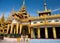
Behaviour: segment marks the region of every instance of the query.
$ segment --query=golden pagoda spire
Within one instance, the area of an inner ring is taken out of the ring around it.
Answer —
[[[25,0],[23,1],[23,5],[25,5]]]
[[[14,8],[11,10],[14,11]]]
[[[14,8],[12,10],[12,15],[15,13]]]
[[[44,0],[44,11],[47,11],[47,7],[46,0]]]
[[[25,0],[23,0],[23,3],[21,8],[18,13],[20,14],[18,15],[22,18],[28,18],[29,16],[27,13],[25,5]]]
[[[4,21],[4,12],[1,18],[1,22],[3,23]]]
[[[25,0],[23,2],[22,9],[25,9]]]
[[[16,13],[14,9],[14,8],[13,6],[11,13],[11,14],[8,18],[8,19],[12,17],[12,15],[14,15]]]
[[[25,1],[25,0],[23,2],[23,4],[20,10],[19,11],[23,13],[24,11],[26,13]]]

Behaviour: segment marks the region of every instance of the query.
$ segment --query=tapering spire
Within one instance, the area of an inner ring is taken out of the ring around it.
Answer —
[[[23,5],[25,5],[25,0],[23,0]]]
[[[25,12],[26,13],[25,1],[26,0],[23,0],[23,4],[20,10],[18,11],[22,12]]]
[[[44,11],[47,11],[47,8],[46,5],[47,7],[46,0],[44,0]]]
[[[25,8],[25,0],[23,0],[23,3],[22,8]]]
[[[11,10],[14,11],[14,8]]]
[[[1,18],[1,22],[4,22],[4,12]]]
[[[15,13],[14,8],[12,10],[12,15]]]

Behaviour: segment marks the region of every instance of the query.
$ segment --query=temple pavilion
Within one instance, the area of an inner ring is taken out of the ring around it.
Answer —
[[[25,35],[23,36],[27,35],[30,37],[28,38],[39,39],[43,39],[41,38],[48,39],[55,39],[60,38],[60,14],[54,14],[54,16],[51,12],[53,11],[47,9],[47,5],[48,4],[44,3],[44,11],[38,11],[38,15],[40,16],[36,17],[31,17],[26,10],[25,3],[25,1],[23,1],[23,4],[21,8],[17,13],[16,11],[15,13],[14,8],[11,13],[8,17],[8,19],[7,17],[5,20],[4,13],[0,19],[0,36],[9,37],[16,38],[17,37],[21,37],[21,35]]]

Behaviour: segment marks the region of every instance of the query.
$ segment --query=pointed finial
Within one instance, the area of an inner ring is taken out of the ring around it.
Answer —
[[[4,22],[4,14],[3,12],[1,19],[2,22]]]
[[[4,13],[3,12],[2,17],[4,17]]]
[[[14,8],[12,10],[12,15],[15,13]]]
[[[23,5],[25,5],[25,0],[23,0]]]
[[[46,0],[44,0],[44,11],[47,11],[47,6],[46,8],[47,4],[46,6]]]
[[[14,8],[11,10],[14,11]]]

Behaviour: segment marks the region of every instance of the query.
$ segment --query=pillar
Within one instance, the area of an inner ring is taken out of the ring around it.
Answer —
[[[10,34],[12,34],[13,26],[13,22],[11,25],[11,29]]]
[[[57,38],[56,34],[56,30],[54,26],[53,29],[53,37],[56,38]]]
[[[0,34],[4,34],[4,29],[2,29],[2,33]]]
[[[7,30],[7,34],[8,34],[9,28],[10,25],[8,24]]]
[[[28,28],[29,33],[30,35],[30,25]]]
[[[14,34],[17,34],[17,28],[17,24],[15,24],[13,25]],[[16,25],[15,28],[14,25],[15,25]]]
[[[14,35],[16,30],[17,29],[14,29]]]
[[[38,26],[38,38],[40,38],[40,28]]]
[[[48,38],[48,31],[46,26],[45,29],[45,38]]]
[[[16,34],[18,34],[18,28],[19,24],[17,22],[16,29]]]
[[[22,31],[22,24],[20,24],[20,35]]]
[[[35,38],[34,35],[33,28],[31,28],[31,38]]]

